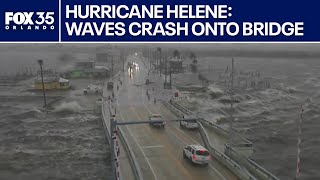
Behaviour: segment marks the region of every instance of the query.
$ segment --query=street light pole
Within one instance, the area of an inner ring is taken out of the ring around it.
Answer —
[[[234,58],[232,58],[232,63],[231,78],[231,85],[230,98],[231,102],[230,113],[230,130],[229,134],[230,138],[230,144],[231,146],[234,142],[232,141],[234,140],[233,137],[233,100],[234,102],[233,97],[233,89],[234,73]]]
[[[111,77],[113,81],[113,72],[114,74],[113,70],[114,66],[113,61],[113,56],[111,56]]]
[[[159,60],[159,66],[160,76],[161,78],[162,68],[162,57],[161,48],[159,47],[158,46],[158,50],[160,54],[158,55],[160,55]]]
[[[165,56],[164,59],[165,63],[164,61],[165,65],[165,87],[167,84],[167,56]]]
[[[169,75],[170,81],[170,89],[172,89],[172,66],[171,68],[172,62],[170,62],[169,65],[169,69],[170,77]]]
[[[122,52],[120,57],[122,61],[122,70],[124,73],[125,69],[125,60],[123,52]]]
[[[111,176],[112,178],[110,179],[115,180],[116,178],[116,161],[115,148],[115,144],[114,142],[117,137],[116,138],[116,133],[115,133],[117,128],[116,127],[116,122],[115,117],[112,113],[112,116],[110,120],[110,135],[111,139],[110,143],[111,147]]]
[[[150,66],[149,64],[150,67],[150,71],[152,68],[152,54],[150,49],[148,49],[148,54]]]
[[[38,63],[40,66],[41,79],[42,83],[42,87],[44,102],[44,107],[46,108],[47,107],[46,98],[45,89],[43,77],[43,67],[42,69],[43,64],[43,60],[39,59],[41,60],[38,60]]]

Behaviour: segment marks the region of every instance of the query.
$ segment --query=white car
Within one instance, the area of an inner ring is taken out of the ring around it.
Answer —
[[[194,164],[207,165],[211,160],[211,156],[207,149],[200,145],[188,145],[183,151],[183,156],[186,160],[187,158],[190,159]]]
[[[199,126],[196,120],[191,120],[193,121],[188,120],[190,121],[180,121],[180,127],[190,129],[195,129],[199,128]]]

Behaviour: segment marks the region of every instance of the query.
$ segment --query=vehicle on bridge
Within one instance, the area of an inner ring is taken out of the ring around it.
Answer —
[[[206,165],[210,162],[211,158],[211,156],[207,149],[200,145],[188,145],[183,151],[183,156],[186,160],[187,158],[189,159],[195,164]]]
[[[163,121],[161,122],[151,122],[148,124],[155,127],[159,127],[164,128],[166,123],[167,122],[164,122],[161,115],[157,114],[151,114],[153,115],[149,116],[149,120],[152,121]]]
[[[183,128],[191,129],[195,129],[199,128],[199,126],[196,120],[191,120],[193,121],[180,121],[180,127]]]

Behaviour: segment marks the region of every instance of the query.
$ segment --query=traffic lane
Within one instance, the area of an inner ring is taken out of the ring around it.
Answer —
[[[151,164],[150,163],[149,159],[153,157],[147,157],[150,156],[144,153],[146,152],[142,149],[146,145],[145,143],[140,141],[139,133],[138,135],[134,133],[141,125],[124,125],[122,129],[123,129],[127,138],[129,142],[129,144],[132,148],[137,158],[138,163],[141,169],[144,179],[148,179],[152,180],[153,179],[158,180],[157,176],[156,176]],[[128,93],[130,92],[134,92],[136,87],[131,86],[129,81],[128,83],[126,83],[124,88],[120,91],[117,102],[117,106],[118,112],[116,116],[117,116],[118,121],[131,121],[135,120],[136,117],[132,116],[131,107],[131,105],[138,101],[139,97],[131,95],[128,95],[133,93]]]
[[[125,79],[124,86],[125,87],[121,88],[119,94],[117,98],[120,105],[128,105],[137,104],[141,104],[140,93],[140,89],[141,89],[143,85],[141,85],[142,83],[140,79],[139,81],[141,74],[140,76],[141,72],[137,73],[137,78],[136,76],[131,79]]]
[[[203,144],[201,137],[198,131],[194,130],[180,129],[178,122],[172,122],[167,124],[166,133],[174,137],[165,137],[165,139],[169,139],[172,144],[179,147],[180,151],[176,151],[177,155],[180,160],[184,160],[182,156],[182,149],[188,144]],[[211,163],[214,169],[212,169],[217,174],[222,174],[224,176],[228,179],[237,179],[237,177],[221,164],[218,162],[213,160]],[[172,119],[176,118],[167,108],[162,105],[160,107],[160,111],[155,110],[154,113],[159,113],[163,115],[165,119]],[[130,127],[138,132],[134,133],[138,139],[142,138],[145,142],[145,136],[148,136],[148,133],[144,131],[147,129],[134,128],[142,125],[131,125]],[[156,138],[152,138],[148,140],[148,144],[141,142],[146,146],[156,146],[160,143],[154,143]],[[145,116],[141,118],[141,116],[137,119],[132,116],[133,118],[127,120],[147,120],[149,115],[153,113],[147,112]],[[163,132],[159,129],[153,128],[155,134],[162,136]],[[132,109],[135,111],[140,112],[144,110],[140,110]],[[196,176],[203,176],[202,172]],[[152,104],[147,105],[149,108],[153,106]],[[223,179],[220,175],[219,179]],[[208,177],[205,175],[204,179]],[[148,129],[148,125],[143,125],[147,126]],[[173,145],[168,145],[171,146]],[[146,152],[147,153],[150,151]]]
[[[170,158],[175,160],[176,166],[189,173],[188,176],[191,176],[193,180],[194,179],[224,179],[222,178],[209,168],[205,166],[194,166],[190,161],[183,158],[183,154],[182,152],[185,145],[177,135],[171,133],[167,126],[166,128],[159,131],[159,129],[155,128],[150,128],[153,132],[157,132],[152,134],[153,135],[153,139],[157,139],[166,145],[166,150],[169,151],[168,156],[172,155],[170,156],[172,157]],[[137,112],[146,112],[148,111],[139,110]],[[162,166],[168,166],[167,163],[166,164],[162,164]],[[140,115],[143,116],[143,114]]]
[[[174,123],[169,123],[167,133],[174,137],[165,137],[165,139],[169,139],[171,141],[171,145],[169,145],[177,148],[175,149],[179,149],[181,150],[177,152],[180,153],[180,158],[183,158],[182,153],[181,153],[184,147],[190,144],[201,144],[202,141],[200,136],[198,132],[194,132],[194,137],[198,137],[198,141],[196,141],[185,133],[179,129],[177,128],[177,122],[172,122]],[[145,89],[141,88],[135,90],[135,92],[131,91],[129,92],[130,94],[134,93],[135,95],[139,95],[139,91],[140,89],[140,98],[142,103],[145,110],[141,110],[136,112],[143,112],[147,113],[147,117],[148,116],[154,113],[158,113],[161,112],[158,107],[162,107],[163,112],[165,107],[164,107],[162,103],[150,103],[143,94],[144,94],[144,90]],[[220,179],[225,179],[221,173],[214,167],[210,165],[209,177],[206,173],[200,172],[200,174],[196,174],[197,178],[204,176],[204,179],[211,177],[216,177]],[[165,112],[165,113],[169,119],[175,119],[176,117],[167,108]],[[176,126],[172,126],[176,129],[173,130],[170,124],[175,124]],[[181,131],[183,134],[177,132]],[[226,170],[221,169],[225,172]]]
[[[137,98],[140,94],[140,99],[138,98],[139,104],[141,103],[141,100],[145,106],[145,101],[147,101],[144,95],[143,94],[143,88],[129,88],[131,89],[127,92],[131,95],[129,96],[137,96]],[[183,143],[183,139],[182,141],[178,139],[184,138],[183,137],[185,136],[180,136],[180,138],[169,138],[165,137],[165,139],[169,139],[174,141],[170,142],[172,143],[175,145],[176,145],[180,144],[178,149],[182,149],[181,150],[177,152],[180,156],[181,159],[179,160],[183,160],[182,157],[182,153],[181,153],[183,148],[184,148],[186,144],[194,144],[194,141],[193,143],[191,142],[187,143]],[[224,179],[219,172],[216,172],[217,171],[213,168],[210,169],[214,171],[215,171],[214,173],[216,177],[216,178],[220,179]],[[139,73],[140,77],[139,76],[135,76],[134,80],[140,80],[142,79],[141,77],[143,73]],[[208,178],[208,176],[204,176],[204,179],[212,178],[214,176],[210,175]],[[200,176],[204,174],[205,173],[199,173],[201,174],[197,174],[197,178],[198,180]],[[150,110],[148,111],[147,109],[147,115],[149,115],[151,114]],[[173,133],[172,135],[174,136],[178,136],[177,135]],[[198,138],[200,138],[199,133],[197,134]],[[139,94],[139,90],[141,91]],[[137,83],[136,81],[134,82]],[[141,111],[136,111],[139,112]],[[184,142],[186,141],[185,139]],[[169,132],[171,132],[170,130]],[[199,144],[198,142],[197,144]],[[169,147],[171,147],[170,145]],[[146,118],[147,120],[147,117]]]
[[[121,127],[125,136],[127,137],[129,145],[132,149],[137,159],[139,165],[141,169],[144,179],[151,179],[158,180],[156,175],[155,174],[149,161],[149,157],[147,157],[144,151],[141,147],[141,143],[138,139],[138,138],[133,135],[134,129],[134,128],[138,126],[139,125],[122,125]],[[116,116],[119,122],[124,121],[128,121],[132,120],[131,116],[129,115],[131,112],[129,114],[129,107],[125,108],[125,105],[121,110]]]
[[[140,104],[142,103],[141,98],[141,90],[145,85],[145,80],[144,76],[139,73],[139,75],[138,75],[132,79],[127,81],[126,82],[124,86],[120,91],[118,99],[119,99],[120,104]],[[146,97],[147,99],[147,92],[145,91],[143,95],[145,99]]]
[[[128,80],[128,82],[136,83],[138,84],[145,83],[145,77],[147,76],[148,72],[148,70],[142,66],[140,65],[138,66],[141,68],[137,69],[133,69],[131,72],[129,68],[126,76]]]
[[[137,158],[142,170],[145,179],[159,179],[154,171],[153,167],[150,162],[150,159],[157,157],[157,152],[151,154],[148,152],[152,149],[151,147],[157,148],[154,144],[154,140],[149,138],[141,137],[139,136],[144,136],[145,132],[145,128],[140,128],[144,125],[129,125],[131,126],[126,126],[127,130],[127,135],[132,136],[128,139],[131,139],[130,144],[133,148],[136,155],[137,153]],[[134,74],[135,76],[125,80],[125,87],[120,91],[117,103],[118,103],[118,108],[120,112],[120,119],[127,121],[132,121],[137,119],[135,114],[131,111],[131,105],[134,104],[138,105],[140,103],[141,104],[140,96],[135,95],[140,92],[139,90],[140,86],[137,86],[140,74],[140,72]],[[143,141],[140,140],[143,139]]]
[[[199,144],[204,145],[199,132],[198,130],[189,130],[185,129],[181,130],[178,123],[169,123],[175,128],[173,129],[176,133],[180,134],[179,133],[183,136],[188,138],[189,139],[195,144]],[[227,179],[234,180],[238,179],[238,177],[227,168],[218,161],[215,161],[214,158],[213,159],[211,162],[212,168],[213,168],[220,172],[223,176],[227,178]],[[175,115],[168,109],[162,104],[159,104],[158,110],[159,108],[159,110],[164,116],[165,117],[169,119],[174,119],[175,117]],[[209,136],[212,138],[214,138],[214,136]],[[221,136],[215,136],[218,138]]]
[[[145,179],[159,179],[157,175],[155,175],[154,171],[151,164],[150,165],[149,159],[157,156],[157,152],[152,152],[150,155],[149,151],[155,151],[151,148],[157,148],[157,146],[150,145],[154,141],[148,139],[143,142],[140,142],[140,137],[136,135],[138,137],[134,137],[133,134],[137,129],[141,132],[139,126],[141,127],[141,125],[132,125],[131,127],[126,126],[126,136],[130,135],[129,136],[130,141],[135,153],[142,170],[144,172],[143,175]],[[121,110],[119,119],[123,119],[124,120],[129,121],[133,119],[131,113],[126,112],[128,109],[130,112],[130,106],[126,107],[126,106],[131,104],[135,104],[142,101],[139,101],[141,97],[133,95],[138,92],[138,86],[141,81],[141,76],[142,76],[140,71],[131,71],[132,74],[130,75],[126,73],[124,77],[124,83],[125,87],[120,90],[118,99],[117,104],[118,102],[118,108]],[[143,135],[145,133],[139,133]],[[162,177],[159,178],[163,179]]]
[[[184,147],[190,144],[200,144],[204,146],[200,135],[198,131],[196,130],[181,130],[177,122],[171,122],[169,123],[168,124],[168,129],[170,134],[172,134],[178,138],[182,144],[183,148]],[[211,162],[209,166],[212,171],[214,171],[217,176],[221,179],[233,179],[233,180],[237,179],[237,177],[227,169],[223,166],[221,164],[217,164],[217,162],[213,160]],[[160,103],[158,108],[163,110],[164,111],[159,110],[162,114],[165,119],[174,119],[175,115],[173,114],[161,104]]]
[[[141,101],[141,96],[145,96],[143,97],[147,99],[145,100],[148,101],[147,97],[146,92],[142,95],[141,94],[141,87],[133,85],[128,84],[127,86],[126,84],[126,88],[121,89],[119,94],[117,98],[118,104],[121,110],[121,106],[125,105],[129,106],[130,105],[137,105],[142,106],[143,104],[142,99]],[[152,101],[150,100],[149,100],[150,102]]]
[[[203,144],[201,137],[198,131],[189,131],[181,130],[178,123],[174,122],[176,123],[169,123],[173,126],[172,127],[171,131],[167,131],[170,133],[175,136],[179,136],[177,137],[179,138],[171,139],[172,140],[174,144],[180,144],[180,147],[184,147],[188,144]],[[154,107],[153,103],[147,100],[145,95],[144,94],[146,90],[143,88],[137,88],[129,90],[129,93],[132,97],[133,93],[136,97],[140,95],[140,99],[138,98],[139,105],[142,102],[149,114],[160,112],[167,116],[167,119],[174,119],[177,117],[172,113],[165,107],[161,104],[159,102],[159,106],[156,105],[156,108],[151,108]],[[225,176],[229,179],[237,179],[237,177],[220,163],[216,161],[212,161],[211,164],[211,169],[217,173],[220,177]],[[168,127],[170,127],[171,128],[169,124]]]
[[[180,126],[180,122],[168,122],[167,124],[171,131],[178,131],[174,133],[178,133],[180,137],[184,139],[186,141],[190,141],[191,143],[204,145],[199,132],[197,129],[189,129],[181,128]],[[146,107],[148,110],[150,114],[156,113],[154,114],[160,114],[163,116],[164,120],[173,120],[178,118],[168,109],[160,102],[158,104],[152,103],[145,103]]]
[[[133,170],[131,166],[127,155],[125,151],[124,150],[124,146],[122,141],[119,141],[120,147],[119,146],[120,150],[120,154],[119,158],[120,164],[120,170],[121,178],[127,180],[132,180],[136,179],[134,177]]]
[[[127,126],[136,140],[136,143],[139,147],[143,153],[144,158],[149,162],[148,165],[150,170],[154,177],[149,177],[146,179],[160,179],[158,180],[167,179],[169,180],[174,179],[182,180],[185,179],[196,179],[196,177],[190,176],[188,172],[180,166],[174,161],[178,161],[174,154],[170,151],[170,146],[168,150],[168,145],[163,140],[156,138],[158,132],[160,134],[162,129],[153,129],[147,124],[142,124],[138,125],[133,125]],[[131,107],[131,108],[124,110],[122,108],[121,112],[122,116],[126,116],[125,120],[130,121],[139,120],[137,121],[148,119],[144,116],[142,117],[139,112],[142,108]],[[144,174],[146,171],[143,171]]]
[[[158,139],[163,144],[165,144],[166,149],[172,154],[174,159],[175,159],[174,164],[175,162],[178,167],[185,169],[184,170],[190,173],[188,174],[194,179],[204,180],[211,179],[225,179],[221,174],[211,167],[209,166],[201,166],[192,164],[189,160],[183,158],[183,148],[187,146],[185,145],[191,144],[195,144],[193,141],[180,134],[175,133],[170,124],[172,123],[168,123],[167,127],[164,128],[166,129],[160,129],[160,131],[156,128],[150,128],[150,130],[154,133],[151,133],[154,139]],[[150,114],[150,110],[142,110],[140,109],[136,111],[141,114],[140,117],[146,116]],[[162,165],[167,166],[167,163]]]

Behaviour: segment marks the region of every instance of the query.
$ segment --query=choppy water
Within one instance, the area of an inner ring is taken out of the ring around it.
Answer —
[[[21,179],[37,179],[41,180],[46,179],[107,179],[110,171],[109,162],[109,150],[103,129],[101,119],[93,114],[80,112],[81,106],[75,102],[64,103],[57,105],[53,111],[47,114],[42,112],[39,107],[42,103],[42,98],[31,98],[15,97],[17,98],[0,97],[0,116],[0,179],[6,180]]]
[[[235,98],[239,103],[235,104],[234,112],[235,120],[234,124],[238,131],[254,143],[254,159],[281,179],[288,180],[293,178],[295,174],[297,147],[298,121],[300,116],[300,105],[304,105],[305,110],[303,115],[302,134],[301,171],[301,179],[309,180],[320,179],[320,172],[318,171],[320,164],[318,153],[320,150],[320,123],[319,119],[320,115],[320,61],[317,59],[298,59],[244,58],[236,58],[235,65],[236,69],[247,70],[260,70],[263,76],[271,77],[271,88],[267,89],[236,92]],[[190,97],[190,101],[194,103],[193,107],[203,115],[210,119],[216,120],[223,125],[227,126],[228,124],[225,119],[229,117],[229,109],[230,105],[222,103],[222,100],[230,98],[219,93],[213,96],[207,91],[206,93],[196,93]],[[226,58],[207,57],[199,60],[203,73],[208,67],[213,66],[218,69],[223,68],[231,64],[231,60]],[[188,82],[183,82],[182,78],[186,79],[186,75],[181,76],[177,75],[175,78],[176,84],[200,84],[195,80],[190,83],[190,77]],[[208,78],[214,79],[217,77],[217,73],[213,71],[207,73]]]
[[[0,179],[6,180],[27,179],[38,180],[49,179],[108,179],[110,172],[109,147],[106,140],[101,119],[92,113],[84,110],[92,109],[95,102],[95,97],[86,97],[75,95],[78,93],[90,83],[90,80],[73,80],[71,84],[76,90],[69,92],[55,92],[55,95],[65,96],[64,100],[69,102],[57,104],[49,114],[41,112],[42,100],[41,93],[25,92],[26,89],[31,89],[32,79],[31,80],[19,82],[19,86],[15,87],[4,86],[0,88]],[[0,51],[1,56],[0,61],[0,75],[13,75],[24,72],[30,68],[34,71],[38,71],[37,59],[44,59],[44,69],[52,69],[62,72],[73,66],[75,61],[84,61],[96,56],[95,52],[91,52],[85,48],[85,52],[60,49],[51,50],[50,48],[35,48],[22,47],[15,49],[15,44],[11,47],[1,46]],[[115,72],[121,67],[119,63],[115,63]],[[27,95],[24,97],[13,97],[17,95]]]
[[[294,49],[307,52],[299,55],[300,59],[285,59],[286,54],[292,52],[292,46],[282,50],[281,58],[276,58],[277,54],[272,54],[270,50],[278,50],[281,45],[270,45],[268,52],[263,52],[265,46],[256,45],[245,48],[246,52],[252,58],[235,58],[236,69],[247,70],[258,70],[265,76],[272,78],[271,88],[257,91],[236,92],[235,98],[240,102],[235,105],[235,127],[245,136],[254,143],[254,159],[281,179],[288,180],[293,178],[295,173],[297,134],[297,123],[299,119],[300,105],[304,103],[305,109],[302,128],[301,179],[310,180],[320,179],[320,164],[318,152],[320,151],[320,123],[319,118],[320,108],[320,61],[316,59],[303,59],[303,55],[314,54],[319,55],[319,46],[308,45],[301,50],[302,45],[295,45]],[[54,111],[48,114],[42,113],[38,108],[43,99],[32,99],[18,98],[7,100],[0,97],[0,179],[105,179],[110,171],[108,165],[108,148],[105,143],[104,135],[100,119],[94,115],[81,112],[81,106],[74,102],[58,105]],[[36,60],[41,58],[45,60],[45,67],[64,70],[67,62],[61,61],[61,53],[40,51],[35,47],[33,51],[29,50],[22,51],[11,48],[1,51],[0,68],[1,72],[10,74],[14,71],[30,66],[38,67]],[[227,125],[224,119],[228,118],[229,105],[223,103],[227,97],[220,93],[214,94],[200,92],[191,96],[191,101],[194,102],[193,108],[209,119],[216,120],[223,125]],[[222,69],[231,64],[231,59],[211,56],[204,58],[198,57],[201,70],[213,81],[217,76],[215,69]],[[173,85],[200,85],[197,75],[184,75],[173,75]],[[221,50],[231,49],[240,52],[244,45],[235,46],[231,44],[222,45]],[[70,53],[75,56],[70,59],[85,59],[95,54],[79,54]],[[207,45],[197,44],[189,49],[210,49]],[[271,58],[261,58],[261,52],[266,56],[270,53]],[[259,52],[249,52],[257,47]],[[6,93],[16,94],[7,89]],[[219,45],[211,45],[215,49]],[[258,54],[260,58],[253,58]],[[222,53],[228,55],[229,51]]]

